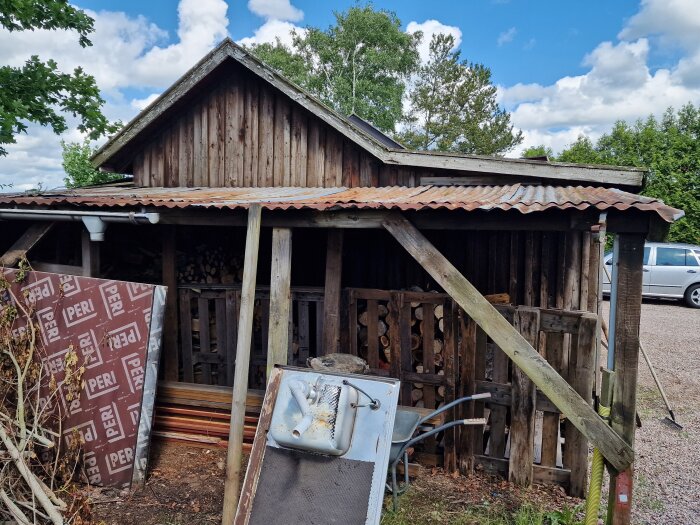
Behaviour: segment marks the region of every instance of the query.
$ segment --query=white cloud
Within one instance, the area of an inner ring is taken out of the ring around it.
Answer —
[[[505,44],[512,42],[515,37],[517,33],[517,29],[514,27],[512,27],[507,30],[499,34],[497,41],[498,46],[502,46]]]
[[[263,25],[256,29],[253,36],[240,39],[237,43],[247,46],[264,43],[275,43],[277,39],[286,46],[291,47],[292,43],[292,33],[295,31],[300,34],[304,34],[306,30],[289,22],[273,19],[265,22]]]
[[[644,0],[638,13],[631,17],[618,34],[618,42],[603,42],[584,57],[582,64],[588,68],[586,74],[562,77],[551,85],[521,84],[499,88],[499,101],[511,111],[514,124],[524,132],[525,142],[510,155],[518,156],[524,147],[540,144],[548,145],[558,152],[582,134],[586,134],[594,140],[610,130],[616,120],[632,121],[652,114],[658,117],[670,106],[678,108],[689,102],[700,105],[700,13],[693,0]],[[651,69],[649,62],[649,53],[670,46],[683,53],[676,63],[667,68]]]
[[[142,100],[128,101],[123,91],[130,88],[161,90],[168,86],[198,61],[228,34],[227,3],[223,0],[181,0],[178,5],[178,19],[177,38],[168,45],[168,33],[142,16],[132,17],[120,12],[85,10],[95,21],[95,31],[90,37],[94,46],[81,49],[76,33],[67,31],[30,31],[10,33],[0,29],[0,64],[20,65],[33,54],[55,59],[62,70],[69,71],[79,66],[94,77],[107,101],[103,111],[109,119],[127,121],[134,117],[138,110],[158,95],[153,95]],[[27,135],[18,135],[17,144],[8,146],[8,156],[0,159],[0,184],[15,183],[15,187],[31,185],[41,180],[50,187],[62,184],[60,137],[56,137],[51,130],[30,124]],[[63,137],[67,140],[81,140],[80,134],[72,130]]]
[[[136,110],[141,111],[147,107],[161,95],[158,93],[153,93],[148,96],[142,99],[134,99],[130,101],[130,106]]]
[[[303,19],[304,15],[303,11],[293,6],[289,0],[248,0],[248,7],[250,11],[259,16],[269,19],[273,19],[289,21],[299,21]]]
[[[421,30],[423,37],[418,47],[419,54],[422,62],[427,62],[429,57],[429,48],[433,35],[438,34],[442,34],[453,35],[455,42],[455,47],[459,47],[462,40],[462,32],[458,27],[454,26],[446,25],[434,19],[430,19],[420,23],[413,21],[408,23],[406,33],[414,33]]]

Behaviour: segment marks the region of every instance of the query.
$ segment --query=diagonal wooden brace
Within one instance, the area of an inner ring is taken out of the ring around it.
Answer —
[[[631,465],[634,458],[634,451],[593,409],[549,364],[520,334],[482,295],[430,242],[424,235],[399,213],[392,213],[383,221],[383,225],[416,260],[556,406],[588,440],[595,447],[599,449],[611,466],[621,472]]]
[[[15,243],[10,248],[7,252],[0,257],[0,267],[11,267],[18,263],[22,257],[25,257],[28,251],[38,243],[52,228],[54,224],[53,222],[39,222],[31,225]]]

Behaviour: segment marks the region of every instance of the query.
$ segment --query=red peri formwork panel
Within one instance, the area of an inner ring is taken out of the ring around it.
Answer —
[[[87,480],[92,485],[126,487],[143,480],[147,455],[155,391],[165,295],[164,287],[135,283],[40,272],[28,272],[21,282],[14,282],[19,272],[5,269],[4,276],[11,286],[14,297],[32,307],[43,347],[40,352],[49,378],[52,374],[59,385],[58,395],[48,400],[48,388],[44,389],[44,401],[64,416],[62,435],[67,443],[79,436],[83,443],[84,469]],[[65,357],[71,348],[78,356],[78,366],[84,365],[83,388],[78,399],[68,400],[62,384],[65,374]],[[0,311],[10,298],[8,293],[4,298],[0,295]],[[22,320],[18,317],[16,330],[23,331]]]

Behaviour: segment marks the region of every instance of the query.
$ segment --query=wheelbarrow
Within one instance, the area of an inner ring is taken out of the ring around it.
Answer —
[[[399,495],[406,491],[409,485],[408,464],[408,448],[429,437],[459,425],[485,425],[485,419],[456,419],[422,433],[416,433],[425,423],[440,414],[464,402],[492,397],[490,393],[480,393],[458,399],[447,404],[423,417],[415,411],[397,409],[393,428],[389,462],[391,475],[391,484],[386,485],[387,490],[392,492],[393,509],[397,510],[397,499]],[[404,466],[404,484],[402,488],[397,481],[397,469],[398,463],[403,460]]]

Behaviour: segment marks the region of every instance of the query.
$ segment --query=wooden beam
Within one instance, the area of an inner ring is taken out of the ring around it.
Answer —
[[[338,352],[339,348],[340,334],[340,303],[342,268],[343,236],[342,230],[328,231],[324,302],[324,321],[323,325],[324,343],[323,348],[316,351],[322,355]]]
[[[222,520],[222,525],[230,525],[234,519],[240,488],[240,478],[246,398],[248,389],[248,378],[253,325],[256,280],[261,220],[261,206],[256,204],[249,209],[244,261],[244,270],[241,295],[236,352],[236,360],[232,400],[229,439],[227,455]]]
[[[178,331],[178,300],[176,258],[176,228],[172,226],[165,226],[162,238],[162,283],[168,288],[167,292],[163,332],[163,346],[161,359],[163,363],[163,378],[168,381],[177,381],[179,374],[178,341],[177,335]]]
[[[83,276],[83,270],[82,266],[67,265],[50,263],[40,262],[32,262],[32,268],[37,271],[52,273],[58,273],[70,275]]]
[[[597,415],[593,409],[508,322],[450,262],[409,222],[399,214],[394,214],[385,220],[384,226],[439,284],[488,335],[586,437],[594,446],[598,447],[612,466],[619,471],[626,469],[634,460],[634,450]]]
[[[511,439],[510,448],[511,452],[510,456],[508,476],[509,480],[519,485],[530,486],[533,480],[536,392],[536,386],[519,367],[513,365],[512,382],[511,425],[510,430]],[[535,308],[520,307],[515,313],[515,327],[534,348],[538,348],[539,322],[539,310]]]
[[[88,277],[100,277],[100,242],[90,241],[90,233],[84,229],[82,231],[82,265],[83,271],[82,275]]]
[[[19,262],[22,257],[26,257],[27,252],[39,242],[54,226],[54,222],[41,222],[30,225],[26,231],[22,235],[10,248],[7,252],[0,257],[0,267],[12,267]]]
[[[616,283],[617,303],[610,333],[614,343],[614,364],[615,378],[611,411],[611,426],[630,446],[634,445],[636,425],[636,396],[639,350],[639,333],[641,312],[643,269],[644,236],[640,235],[619,234],[616,239]],[[629,525],[631,518],[633,472],[631,467],[623,472],[611,475],[608,522],[614,525]]]
[[[272,250],[270,288],[270,305],[267,360],[267,378],[269,379],[274,365],[279,364],[286,365],[288,356],[291,301],[291,279],[292,229],[274,228],[272,234]]]

